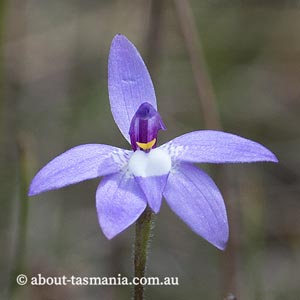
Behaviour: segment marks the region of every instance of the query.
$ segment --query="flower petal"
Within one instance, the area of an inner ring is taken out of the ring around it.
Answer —
[[[134,115],[141,104],[145,102],[149,103],[157,110],[156,98],[154,89],[150,75],[139,53],[135,47],[125,36],[119,34],[114,37],[111,45],[108,63],[108,87],[111,110],[115,121],[124,137],[130,142],[129,131],[131,121]]]
[[[203,162],[212,163],[231,163],[250,162],[265,161],[278,162],[278,161],[274,154],[262,145],[258,143],[242,137],[232,134],[219,131],[204,130],[202,131],[197,131],[185,134],[176,138],[160,147],[166,150],[174,160],[203,163]]]
[[[143,191],[147,199],[147,201],[150,207],[153,211],[154,213],[158,213],[160,209],[162,199],[162,195],[167,181],[168,175],[169,174],[165,175],[159,176],[141,177],[141,176],[135,178],[137,182]]]
[[[223,199],[217,187],[210,177],[203,171],[190,164],[182,163],[172,172],[169,175],[168,181],[164,191],[164,197],[171,208],[186,224],[190,226],[192,230],[221,250],[225,249],[228,238],[228,224],[225,206]]]
[[[97,211],[100,227],[102,228],[103,232],[108,239],[112,238],[134,223],[143,212],[147,205],[145,197],[141,189],[135,181],[133,177],[128,177],[127,173],[117,173],[104,177],[101,182],[96,193],[96,203]]]
[[[65,152],[52,160],[36,174],[31,183],[28,195],[32,196],[46,191],[56,189],[86,180],[109,174],[118,172],[128,160],[130,151],[128,151],[107,145],[95,144],[85,144],[73,148]]]

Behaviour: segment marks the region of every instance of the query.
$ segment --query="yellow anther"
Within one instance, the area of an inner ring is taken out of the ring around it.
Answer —
[[[140,148],[144,150],[148,150],[152,148],[156,142],[156,138],[153,139],[153,140],[147,143],[136,142],[136,143]]]

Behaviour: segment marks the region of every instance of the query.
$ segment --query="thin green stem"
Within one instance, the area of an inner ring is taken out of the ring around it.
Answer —
[[[134,257],[134,277],[141,278],[145,276],[146,267],[148,252],[149,245],[151,234],[151,230],[153,226],[153,213],[151,209],[147,207],[136,223],[135,234]],[[144,300],[144,286],[140,284],[134,286],[134,300]]]

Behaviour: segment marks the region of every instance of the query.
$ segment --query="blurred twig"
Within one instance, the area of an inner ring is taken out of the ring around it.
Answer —
[[[1,128],[1,155],[1,163],[0,180],[4,183],[1,187],[1,193],[3,197],[1,204],[1,222],[0,227],[6,231],[11,223],[11,207],[14,192],[17,190],[18,210],[18,222],[16,232],[15,248],[13,248],[12,265],[8,265],[10,254],[4,245],[9,243],[13,236],[4,236],[5,242],[1,249],[2,253],[1,266],[2,273],[10,273],[6,277],[8,281],[4,293],[8,292],[9,296],[13,296],[16,287],[15,280],[15,276],[22,268],[24,264],[24,257],[26,240],[28,203],[27,202],[27,191],[26,160],[23,148],[18,140],[17,136],[20,126],[20,122],[21,116],[18,107],[20,99],[20,93],[22,85],[22,76],[24,57],[24,44],[20,43],[18,48],[12,49],[11,53],[6,53],[15,62],[6,71],[5,77],[1,78],[1,88],[1,124],[4,128]],[[1,21],[2,23],[1,34],[8,34],[20,39],[25,36],[26,28],[26,19],[24,13],[26,1],[16,1],[9,4],[9,10],[5,7],[8,3],[5,1],[1,1]],[[19,184],[18,189],[16,189],[16,177]]]
[[[202,109],[202,114],[204,122],[204,128],[209,129],[222,129],[216,103],[215,95],[212,84],[208,75],[202,48],[201,42],[192,10],[188,0],[174,0],[179,22],[186,48],[190,61]],[[236,245],[235,241],[237,220],[234,206],[232,200],[235,193],[234,188],[230,188],[233,182],[233,177],[231,174],[230,169],[224,166],[219,166],[217,177],[219,177],[222,187],[222,192],[226,201],[227,212],[229,219],[231,236],[228,242],[227,249],[224,255],[222,255],[222,268],[223,294],[236,289],[236,268],[235,264],[236,260]]]
[[[7,1],[5,0],[0,0],[0,146],[1,146],[0,150],[1,158],[0,163],[1,161],[0,180],[2,184],[5,181],[1,179],[8,178],[10,174],[13,173],[10,169],[6,170],[4,164],[7,164],[7,160],[3,157],[7,155],[6,147],[7,135],[5,131],[8,121],[6,107],[7,103],[5,100],[4,85],[5,87],[4,78],[4,65],[3,61],[4,43],[4,32],[6,28],[6,19],[5,17]],[[2,226],[2,221],[4,224],[8,215],[7,210],[9,207],[9,201],[5,201],[1,199],[0,224],[0,233],[5,226]],[[1,185],[1,190],[2,196],[5,196],[7,190],[11,190],[6,186]]]
[[[194,77],[201,105],[205,128],[216,129],[220,129],[221,127],[215,100],[215,96],[211,82],[208,75],[204,57],[201,43],[190,4],[188,0],[175,0],[175,4],[179,22],[187,51],[189,56]]]
[[[152,74],[157,64],[159,54],[161,46],[162,28],[163,13],[164,3],[166,2],[159,0],[151,0],[150,15],[148,28],[148,32],[146,34],[146,39],[145,43],[146,47],[145,60],[148,68]]]
[[[24,272],[25,265],[26,245],[27,230],[28,226],[29,199],[27,195],[28,188],[29,182],[28,173],[29,173],[28,169],[29,165],[28,160],[28,142],[25,136],[20,136],[17,141],[18,154],[19,192],[18,201],[19,199],[18,208],[19,206],[18,218],[17,233],[16,237],[15,252],[13,262],[13,267],[11,275],[10,290],[9,292],[11,297],[13,297],[15,289],[18,287],[16,283],[16,279],[17,275]]]
[[[3,81],[2,83],[3,67],[3,48],[4,38],[4,34],[6,27],[6,20],[7,2],[9,1],[5,0],[0,0],[0,74],[0,85],[2,88]],[[2,105],[2,100],[1,103]],[[2,97],[2,94],[1,95]]]

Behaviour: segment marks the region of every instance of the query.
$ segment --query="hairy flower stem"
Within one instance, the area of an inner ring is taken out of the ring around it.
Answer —
[[[151,235],[151,231],[153,223],[153,212],[148,206],[143,213],[136,222],[135,233],[134,257],[134,277],[141,278],[145,276],[146,265],[149,245]],[[134,286],[134,300],[144,300],[144,286],[140,284]]]

